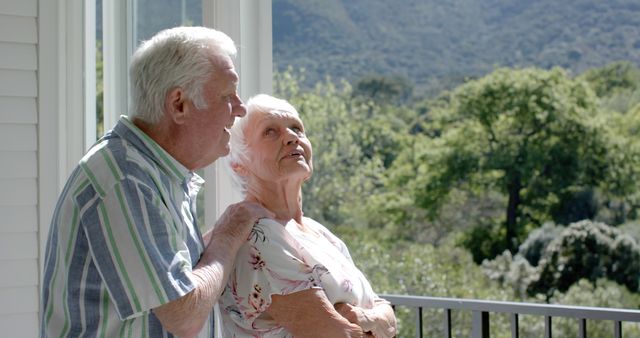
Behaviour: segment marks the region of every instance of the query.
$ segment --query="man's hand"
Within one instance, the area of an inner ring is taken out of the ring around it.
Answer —
[[[261,218],[272,218],[276,215],[258,203],[243,201],[229,206],[220,217],[213,228],[203,236],[205,241],[205,245],[208,245],[212,236],[217,236],[225,241],[229,241],[236,244],[236,250],[246,241],[254,224]]]
[[[192,277],[196,285],[195,289],[178,299],[158,307],[153,310],[163,326],[174,335],[189,337],[196,335],[202,328],[215,303],[224,289],[226,281],[233,267],[237,251],[246,240],[255,222],[264,217],[274,217],[272,213],[264,208],[259,204],[251,202],[241,202],[228,207],[218,221],[213,229],[205,234],[203,239],[206,247],[197,265],[192,271]]]

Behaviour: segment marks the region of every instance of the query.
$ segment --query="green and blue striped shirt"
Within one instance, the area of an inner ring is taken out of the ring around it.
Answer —
[[[41,337],[172,337],[150,310],[189,293],[195,286],[191,273],[203,250],[202,237],[197,223],[196,196],[204,181],[198,175],[188,170],[123,115],[115,128],[98,141],[82,159],[67,181],[56,206],[51,225],[45,257],[42,297]],[[212,337],[213,315],[202,334]]]

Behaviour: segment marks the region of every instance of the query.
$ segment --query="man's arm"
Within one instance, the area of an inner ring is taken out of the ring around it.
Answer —
[[[199,333],[212,310],[213,306],[224,289],[226,281],[233,267],[235,257],[239,249],[246,240],[254,224],[259,218],[273,217],[273,214],[258,204],[250,202],[240,202],[227,208],[212,231],[207,233],[208,243],[199,262],[191,273],[196,283],[196,287],[191,292],[180,298],[158,307],[153,310],[165,329],[178,336],[191,337]]]

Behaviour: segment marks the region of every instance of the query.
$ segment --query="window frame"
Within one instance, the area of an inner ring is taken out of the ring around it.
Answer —
[[[273,76],[272,63],[272,23],[271,0],[203,0],[202,4],[203,14],[203,25],[209,27],[223,31],[231,37],[238,47],[238,54],[235,61],[235,65],[240,77],[238,92],[241,98],[245,101],[252,96],[261,93],[271,94],[273,90],[272,81]],[[228,172],[223,168],[219,161],[204,169],[204,178],[206,182],[213,183],[214,189],[205,189],[204,204],[204,215],[206,227],[211,227],[226,208],[228,206],[241,200],[241,195],[234,187]]]

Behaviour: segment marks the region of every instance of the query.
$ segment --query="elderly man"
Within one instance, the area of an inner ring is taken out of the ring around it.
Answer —
[[[46,251],[42,297],[41,337],[99,336],[104,337],[169,337],[173,335],[189,337],[213,329],[212,309],[223,289],[237,252],[257,219],[273,215],[257,204],[243,202],[229,207],[211,230],[202,237],[196,215],[196,196],[204,181],[193,171],[203,168],[229,152],[229,130],[236,117],[245,116],[245,108],[237,93],[238,78],[231,59],[237,53],[233,41],[223,33],[203,27],[179,27],[163,31],[141,45],[133,56],[130,71],[133,104],[128,117],[122,116],[117,125],[93,146],[70,176],[55,208]]]

